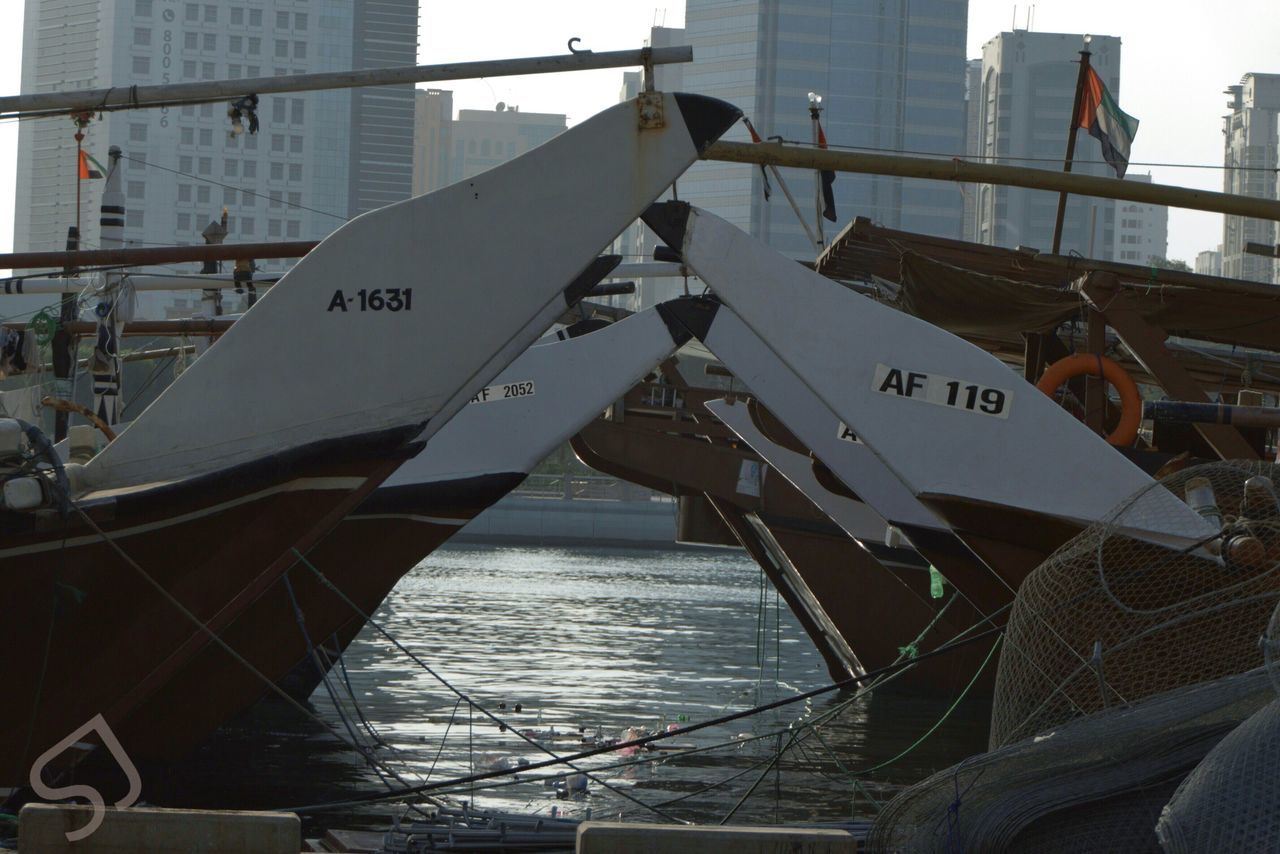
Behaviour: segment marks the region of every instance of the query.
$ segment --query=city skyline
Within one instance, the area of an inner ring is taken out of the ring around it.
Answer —
[[[1280,27],[1260,0],[1232,4],[1232,16],[1184,2],[1160,3],[1158,18],[1151,4],[1117,4],[1091,0],[1035,4],[1034,31],[1101,32],[1120,36],[1124,40],[1125,68],[1121,107],[1143,121],[1132,154],[1134,168],[1152,172],[1156,182],[1215,190],[1222,189],[1222,117],[1227,111],[1224,90],[1246,73],[1274,71],[1271,49]],[[649,25],[683,26],[683,3],[661,9],[630,3],[612,4],[607,11],[585,2],[559,2],[554,15],[501,1],[482,13],[454,7],[433,8],[420,27],[419,62],[431,62],[561,53],[569,35],[580,36],[582,48],[601,50],[635,47],[647,37]],[[456,109],[491,109],[497,101],[518,102],[525,111],[565,113],[570,126],[614,102],[622,74],[616,70],[536,77],[450,82]],[[1198,252],[1221,243],[1222,218],[1214,214],[1172,210],[1169,225],[1169,256],[1192,262]],[[982,43],[1014,24],[1010,5],[974,1],[970,3],[966,56],[979,57]],[[0,249],[7,248],[12,235],[15,122],[0,123]],[[11,59],[0,72],[4,92],[17,93],[21,27],[11,26],[3,35]],[[1174,48],[1194,32],[1197,46],[1214,45],[1191,61],[1174,56]],[[1086,143],[1079,154],[1085,159],[1098,156]],[[484,32],[484,40],[458,37],[466,32]],[[1025,6],[1017,11],[1018,27],[1027,23]],[[504,26],[492,27],[495,11]]]

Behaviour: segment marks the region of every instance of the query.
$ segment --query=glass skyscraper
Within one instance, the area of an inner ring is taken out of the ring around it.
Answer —
[[[808,92],[823,96],[822,122],[829,146],[888,152],[908,152],[948,157],[965,153],[965,51],[968,0],[687,0],[686,35],[696,54],[684,77],[686,90],[725,99],[741,107],[761,135],[809,144],[812,140]],[[844,173],[837,176],[835,188],[838,223],[823,222],[827,242],[856,215],[889,227],[954,238],[961,237],[963,197],[958,187],[910,179]],[[813,258],[821,248],[811,243],[779,187],[774,186],[771,201],[764,202],[761,170],[736,164],[699,163],[679,182],[679,195],[726,218],[795,258]],[[811,229],[814,224],[816,187],[812,172],[784,169],[782,175]],[[746,128],[738,129],[725,138],[747,141]]]

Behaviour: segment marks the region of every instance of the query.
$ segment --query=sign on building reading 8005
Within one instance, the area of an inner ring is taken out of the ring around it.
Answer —
[[[873,380],[873,389],[880,393],[917,400],[941,406],[1002,418],[1008,418],[1013,396],[1011,391],[982,385],[940,375],[908,370],[877,364]]]

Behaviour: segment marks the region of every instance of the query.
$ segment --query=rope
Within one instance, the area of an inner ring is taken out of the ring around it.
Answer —
[[[641,747],[671,738],[679,737],[834,692],[859,687],[875,678],[894,671],[911,667],[921,661],[941,656],[980,640],[1003,633],[1003,628],[994,627],[964,639],[949,643],[922,654],[912,661],[894,663],[860,676],[856,676],[742,711],[733,713],[672,730],[646,735],[632,740],[586,749],[564,757],[555,757],[526,765],[522,770],[532,771],[633,747]],[[302,808],[288,808],[295,812],[369,803],[406,797],[422,793],[507,776],[509,771],[491,771],[452,780],[412,787],[398,792],[365,796],[345,801],[312,805]]]
[[[426,672],[475,710],[496,724],[509,730],[528,744],[552,757],[552,764],[563,762],[575,771],[624,798],[670,821],[686,824],[691,822],[676,819],[649,805],[615,786],[572,764],[573,756],[563,760],[559,755],[490,712],[448,681],[402,644],[369,615],[364,613],[344,592],[337,587],[297,549],[293,547],[292,552],[304,566],[311,570],[326,587],[340,598],[359,616]],[[468,775],[477,779],[486,779],[485,775]]]

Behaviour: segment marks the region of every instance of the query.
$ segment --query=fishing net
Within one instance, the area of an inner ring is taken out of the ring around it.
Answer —
[[[1174,853],[1207,851],[1274,851],[1280,848],[1280,720],[1280,699],[1275,699],[1226,736],[1183,781],[1162,812],[1155,830],[1164,851]],[[1280,637],[1280,607],[1273,613],[1263,644],[1274,687],[1280,692],[1280,668],[1275,655]]]
[[[1051,731],[972,757],[903,791],[879,815],[866,842],[868,852],[947,852],[960,851],[1113,852],[1160,851],[1154,830],[1161,808],[1181,780],[1229,732],[1275,696],[1265,669],[1259,669],[1169,691],[1128,706],[1117,706],[1055,726]]]
[[[1258,645],[1280,597],[1280,507],[1273,484],[1276,466],[1258,463],[1217,463],[1181,470],[1148,488],[1170,490],[1216,524],[1216,537],[1183,550],[1157,545],[1125,535],[1137,495],[1055,552],[1022,583],[1009,617],[995,689],[989,752],[969,759],[904,791],[880,815],[870,837],[869,850],[1160,851],[1157,820],[1169,839],[1187,839],[1185,850],[1252,850],[1231,833],[1253,833],[1249,840],[1265,838],[1280,794],[1280,782],[1269,780],[1244,801],[1267,816],[1239,815],[1211,837],[1188,836],[1188,829],[1249,779],[1226,782],[1231,775],[1260,774],[1280,763],[1280,712],[1252,717],[1275,699],[1270,664],[1280,646]],[[1240,736],[1222,740],[1248,718]]]
[[[1149,487],[1184,496],[1204,515],[1220,523],[1222,536],[1189,553],[1138,540],[1121,533],[1137,495],[1059,549],[1023,581],[1010,615],[996,681],[990,740],[992,749],[1033,736],[1074,718],[1117,705],[1125,705],[1171,689],[1238,673],[1263,664],[1258,642],[1280,595],[1280,510],[1272,484],[1276,465],[1224,462],[1184,469]]]

